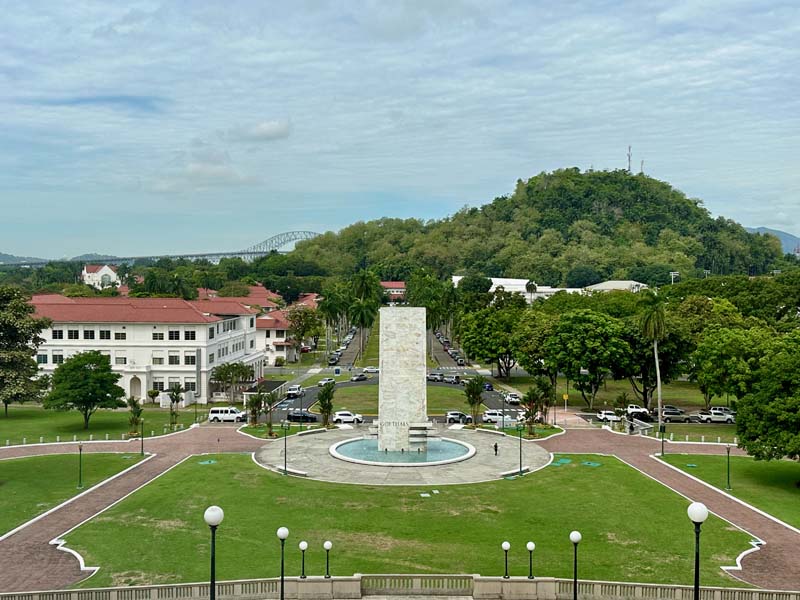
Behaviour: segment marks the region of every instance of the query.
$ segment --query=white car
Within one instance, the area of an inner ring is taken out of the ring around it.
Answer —
[[[292,385],[287,388],[286,393],[286,398],[296,398],[304,396],[305,392],[301,385]]]
[[[505,399],[506,403],[513,405],[519,405],[521,402],[521,398],[519,394],[514,392],[510,392],[505,395]]]
[[[379,368],[374,366],[366,366],[368,367],[364,367],[362,371],[365,373],[370,373],[374,374],[379,373]]]
[[[505,421],[510,423],[516,421],[516,416],[512,417],[513,416],[505,415],[501,410],[486,410],[482,416],[482,421],[485,423],[499,423]]]
[[[241,412],[237,407],[215,407],[210,409],[208,417],[209,422],[213,423],[217,422],[241,422],[245,421],[246,417],[245,413]]]
[[[333,423],[356,423],[358,424],[363,423],[363,416],[357,413],[353,413],[349,411],[336,411],[333,416]]]
[[[607,423],[614,422],[620,422],[621,418],[613,411],[609,410],[602,410],[597,413],[596,417],[599,421]]]
[[[319,381],[317,385],[319,386],[317,387],[323,387],[328,384],[331,383],[335,384],[336,380],[333,378],[328,377],[320,380]]]

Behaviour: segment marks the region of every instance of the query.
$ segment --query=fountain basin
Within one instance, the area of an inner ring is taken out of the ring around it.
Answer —
[[[419,452],[413,448],[407,452],[382,452],[378,450],[378,440],[374,438],[359,438],[339,442],[329,447],[329,452],[333,457],[345,461],[364,465],[400,467],[404,466],[415,467],[434,466],[458,462],[471,458],[476,453],[476,449],[468,443],[446,438],[429,439],[426,444],[427,449]]]

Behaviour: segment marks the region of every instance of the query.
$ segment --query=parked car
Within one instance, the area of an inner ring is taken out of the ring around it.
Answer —
[[[484,383],[484,390],[487,391],[492,391],[494,390],[493,385],[492,383],[487,381],[487,382]]]
[[[735,422],[735,415],[730,410],[723,407],[713,407],[708,411],[700,411],[698,418],[700,422],[707,423],[726,423],[731,424]]]
[[[366,373],[376,374],[379,373],[379,368],[374,366],[367,366],[362,369],[363,372]]]
[[[456,360],[456,364],[459,366],[465,366],[465,361],[463,358],[459,357]]]
[[[454,384],[459,384],[461,380],[460,376],[456,375],[447,375],[445,376],[444,376],[442,381],[445,383]]]
[[[636,413],[627,416],[630,418],[645,422],[654,422],[654,417],[650,415],[650,414],[646,412]]]
[[[640,413],[647,413],[648,411],[644,408],[638,405],[634,404],[629,404],[626,409],[626,414],[629,416]]]
[[[514,419],[513,417],[505,415],[503,411],[497,410],[486,410],[482,416],[482,421],[485,423],[498,423],[504,421],[512,422]]]
[[[291,422],[317,422],[317,415],[312,413],[307,410],[292,410],[287,415],[287,420]]]
[[[445,419],[447,423],[472,423],[472,417],[460,411],[447,411]]]
[[[358,373],[358,374],[351,376],[350,381],[353,382],[357,382],[369,380],[366,374],[364,373]]]
[[[426,378],[428,381],[437,382],[442,382],[444,377],[443,373],[437,372],[432,372],[427,374]]]
[[[209,422],[241,422],[245,421],[246,417],[245,413],[241,412],[237,407],[215,407],[210,409],[208,418]]]
[[[336,382],[337,381],[333,378],[328,377],[326,378],[320,379],[318,383],[318,387],[323,387],[328,384],[330,383],[335,384]]]
[[[333,366],[339,363],[339,356],[334,354],[329,357],[327,362],[329,366]]]
[[[521,402],[521,397],[518,393],[514,392],[510,392],[505,394],[505,402],[511,405],[519,405]]]
[[[303,353],[307,353],[311,352],[312,349],[311,346],[305,345],[307,344],[302,344],[300,347],[300,352]]]
[[[682,414],[686,411],[677,407],[673,405],[662,405],[662,410],[669,410],[676,411]],[[657,410],[657,406],[655,410],[656,412]]]
[[[363,416],[357,413],[353,413],[349,411],[338,411],[334,413],[332,421],[335,423],[363,423]]]
[[[602,410],[597,413],[596,418],[600,421],[605,423],[616,422],[620,422],[621,418],[612,410]]]
[[[671,409],[663,408],[662,413],[662,418],[663,422],[667,423],[674,422],[680,422],[689,423],[691,420],[689,415],[685,415],[682,411]]]

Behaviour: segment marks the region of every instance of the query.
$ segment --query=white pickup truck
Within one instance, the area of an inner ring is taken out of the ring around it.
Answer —
[[[629,404],[626,409],[626,414],[629,416],[634,416],[640,413],[649,413],[646,409],[638,405],[634,404]]]
[[[708,411],[701,411],[698,416],[698,420],[703,423],[726,423],[730,424],[735,422],[735,413],[726,407],[713,407]]]

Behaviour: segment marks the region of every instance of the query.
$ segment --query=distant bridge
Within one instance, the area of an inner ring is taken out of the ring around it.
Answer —
[[[230,252],[193,253],[181,254],[168,254],[111,258],[107,259],[98,259],[90,261],[85,260],[80,262],[89,262],[107,264],[113,264],[132,263],[136,261],[167,259],[180,259],[197,260],[204,259],[216,264],[222,258],[231,258],[238,257],[246,261],[251,261],[257,258],[265,256],[293,242],[312,239],[320,234],[310,231],[292,231],[282,233],[271,237],[259,243],[242,250]],[[51,262],[59,262],[55,260],[14,263],[9,262],[7,266],[27,266],[31,267],[42,266]]]

